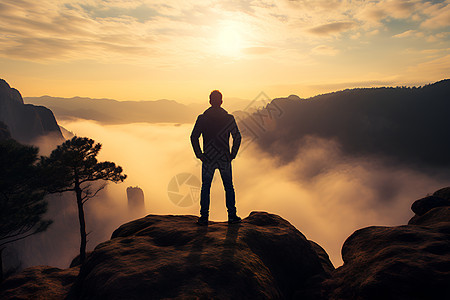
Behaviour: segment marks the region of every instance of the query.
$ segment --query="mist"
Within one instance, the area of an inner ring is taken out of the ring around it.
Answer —
[[[382,159],[368,156],[353,158],[344,155],[336,141],[306,135],[296,150],[296,154],[289,162],[283,161],[262,149],[258,143],[247,143],[233,163],[233,173],[236,192],[238,215],[245,218],[251,211],[265,211],[278,214],[289,221],[309,239],[318,243],[326,250],[335,266],[341,265],[340,249],[345,239],[355,230],[372,225],[404,225],[413,214],[409,209],[413,201],[448,185],[448,181],[413,169],[386,164]],[[192,205],[179,206],[168,197],[168,184],[177,174],[188,173],[201,180],[201,164],[194,156],[189,139],[193,124],[156,124],[140,123],[121,125],[104,125],[89,121],[79,120],[60,124],[80,136],[87,136],[102,144],[98,161],[112,161],[121,166],[128,177],[124,183],[116,184],[111,183],[99,196],[89,201],[85,206],[88,241],[87,251],[91,250],[98,244],[109,239],[113,231],[123,223],[148,214],[199,214],[199,193],[183,186],[178,193],[191,193],[196,198]],[[49,196],[49,216],[55,221],[47,231],[15,244],[23,267],[46,264],[66,268],[79,251],[79,233],[74,194]],[[215,173],[211,193],[210,219],[214,221],[227,221],[225,197],[219,173]],[[126,191],[127,186],[138,186],[144,190],[146,210],[137,215],[128,213]]]

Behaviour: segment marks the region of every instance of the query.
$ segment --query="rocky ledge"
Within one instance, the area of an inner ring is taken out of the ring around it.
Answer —
[[[109,241],[99,244],[89,256],[81,269],[74,267],[64,270],[43,266],[29,268],[17,275],[7,278],[0,287],[0,299],[164,299],[168,298],[193,299],[450,299],[450,187],[437,191],[432,195],[414,202],[412,209],[416,214],[407,225],[392,227],[372,226],[358,230],[345,241],[342,250],[344,264],[335,270],[326,253],[320,246],[309,240],[287,221],[278,216],[264,212],[253,212],[239,224],[229,225],[222,222],[213,222],[207,227],[196,226],[196,216],[168,216],[150,215],[123,225],[116,230]]]
[[[29,299],[50,299],[53,290],[55,300],[65,294],[70,299],[152,299],[175,298],[230,299],[250,299],[315,298],[320,297],[320,286],[322,281],[328,277],[334,268],[324,250],[316,243],[308,241],[305,236],[287,221],[276,215],[263,212],[252,212],[242,223],[230,225],[224,222],[213,222],[208,226],[197,226],[195,216],[170,216],[150,215],[123,225],[114,232],[110,240],[100,244],[90,253],[77,278],[68,276],[79,269],[58,270],[50,267],[32,267],[20,274],[9,278],[2,284],[0,298]],[[68,280],[62,280],[54,275],[59,273]],[[66,288],[71,278],[73,283],[70,289]],[[45,282],[39,290],[36,285],[41,282]]]

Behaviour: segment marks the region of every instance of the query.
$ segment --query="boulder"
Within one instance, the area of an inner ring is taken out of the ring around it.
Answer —
[[[420,199],[416,201],[412,204],[411,209],[415,214],[419,216],[423,215],[433,208],[438,207],[446,206],[450,206],[450,199],[446,199],[438,196],[432,195],[433,196],[428,196],[424,198]]]
[[[294,294],[313,296],[310,290],[313,284],[319,292],[321,280],[328,276],[313,246],[296,228],[279,216],[262,212],[253,212],[239,224],[231,225],[221,222],[212,222],[209,226],[203,227],[196,225],[196,216],[163,216],[151,215],[123,225],[114,232],[110,241],[98,245],[88,258],[70,294],[71,299],[88,299],[101,298],[114,299],[179,298],[194,297],[209,299],[253,298],[262,299],[291,298]]]
[[[439,197],[448,200],[450,200],[450,187],[445,187],[433,193],[433,196]]]

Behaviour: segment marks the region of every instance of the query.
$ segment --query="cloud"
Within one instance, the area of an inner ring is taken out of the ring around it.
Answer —
[[[432,7],[424,12],[428,14],[429,18],[425,20],[425,21],[421,23],[421,27],[428,29],[433,29],[442,28],[450,26],[450,5],[449,1],[446,1],[446,3]]]
[[[122,1],[103,2],[89,1],[82,3],[74,1],[63,5],[56,1],[46,1],[37,6],[31,1],[5,1],[0,8],[0,26],[2,30],[0,37],[0,43],[6,45],[0,49],[0,56],[19,58],[29,60],[87,59],[108,60],[112,59],[127,60],[140,60],[171,55],[177,49],[183,49],[180,45],[174,48],[174,43],[180,43],[173,36],[174,31],[176,35],[185,34],[184,40],[188,40],[193,37],[197,27],[192,16],[196,15],[185,6],[183,10],[174,11],[165,4],[144,4],[140,1]],[[198,47],[198,42],[193,44]]]
[[[312,49],[312,53],[315,54],[321,55],[334,56],[339,53],[339,50],[331,46],[324,45],[320,45]]]
[[[341,22],[334,22],[317,26],[308,29],[308,32],[318,35],[327,35],[334,34],[346,31],[350,29],[355,26],[355,22],[343,21]]]
[[[148,6],[144,4],[134,7],[127,7],[109,6],[102,4],[94,6],[95,5],[86,5],[80,4],[80,5],[88,15],[95,19],[96,18],[111,18],[130,17],[135,19],[139,22],[143,23],[147,21],[151,20],[160,15],[157,10]],[[69,8],[73,8],[72,6],[68,6]]]
[[[415,30],[408,30],[399,34],[394,35],[393,37],[396,38],[403,38],[407,37],[416,36],[419,32]]]
[[[31,0],[4,0],[0,5],[0,27],[2,27],[0,56],[36,61],[93,59],[102,62],[133,62],[137,64],[159,62],[164,61],[164,65],[194,64],[218,54],[214,47],[215,39],[222,23],[236,23],[245,43],[242,47],[244,53],[251,54],[268,55],[270,48],[288,49],[292,50],[319,45],[324,38],[334,35],[337,40],[347,38],[338,34],[352,29],[352,38],[357,39],[369,36],[363,32],[374,32],[384,21],[392,18],[406,21],[422,22],[421,29],[426,30],[434,30],[448,24],[448,3],[435,3],[416,1],[314,1],[310,0],[296,1],[219,1],[193,0],[178,2],[173,0],[161,1],[132,0],[128,1],[84,1],[70,0],[64,3],[54,0],[39,2],[39,6]],[[304,36],[305,30],[312,35]],[[385,22],[384,26],[395,26]]]
[[[411,1],[397,0],[384,0],[380,1],[376,1],[365,3],[359,13],[358,18],[373,24],[380,24],[384,20],[389,18],[402,19],[412,18],[414,13],[419,10],[422,6],[421,1],[415,0]]]

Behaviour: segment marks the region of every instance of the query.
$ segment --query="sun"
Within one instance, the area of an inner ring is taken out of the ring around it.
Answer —
[[[224,24],[220,29],[217,38],[218,38],[217,45],[217,50],[220,55],[236,58],[241,55],[241,51],[243,47],[243,39],[236,24]]]

